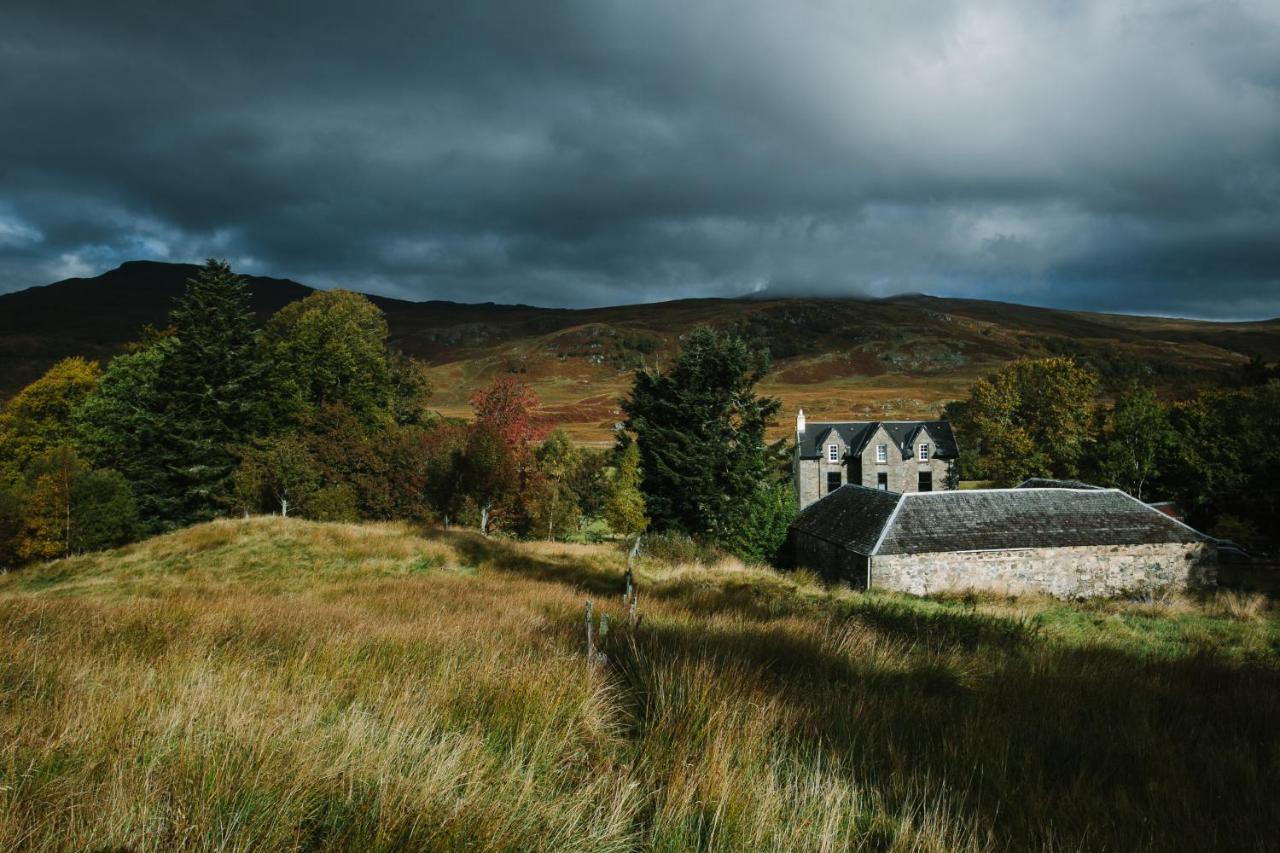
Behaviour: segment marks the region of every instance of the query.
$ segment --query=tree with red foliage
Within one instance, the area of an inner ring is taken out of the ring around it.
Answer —
[[[469,431],[465,452],[465,480],[467,493],[479,510],[481,532],[486,534],[493,523],[509,523],[518,519],[523,513],[522,497],[537,474],[530,445],[540,437],[542,430],[534,423],[532,413],[539,404],[538,396],[526,385],[508,377],[502,377],[470,396],[476,417]]]
[[[501,377],[494,380],[487,388],[475,391],[470,398],[476,417],[476,424],[488,424],[506,444],[527,453],[531,443],[541,439],[543,430],[534,423],[532,413],[541,404],[538,396],[529,386],[510,377]]]

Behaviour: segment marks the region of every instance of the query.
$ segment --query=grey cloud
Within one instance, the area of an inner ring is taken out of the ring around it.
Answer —
[[[401,296],[577,305],[738,293],[873,294],[920,291],[1102,309],[1235,317],[1280,315],[1280,8],[1268,3],[872,3],[667,2],[385,3],[160,4],[148,2],[40,4],[9,2],[0,36],[0,114],[13,119],[0,138],[0,291],[43,282],[70,270],[96,271],[134,257],[185,260],[218,254],[247,270]]]

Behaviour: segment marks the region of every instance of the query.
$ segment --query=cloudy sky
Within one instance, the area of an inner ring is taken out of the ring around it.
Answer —
[[[240,270],[405,297],[579,306],[744,293],[879,295],[913,291],[1092,309],[1238,318],[1280,316],[1280,0],[1010,2],[621,0],[470,2],[217,2],[6,0],[0,14],[0,292],[112,268],[123,260],[228,258]]]

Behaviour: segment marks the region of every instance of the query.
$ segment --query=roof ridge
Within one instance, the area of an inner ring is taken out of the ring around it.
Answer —
[[[1189,530],[1199,536],[1207,539],[1211,538],[1205,533],[1194,528],[1182,521],[1157,509],[1153,506],[1120,489],[1112,489],[1109,491],[1116,491],[1153,513],[1176,524]]]
[[[910,492],[902,494],[918,497],[983,493],[1006,492],[1026,493],[1031,492],[1081,492],[1096,493],[1117,492],[1133,499],[1139,500],[1120,489],[1104,487],[1000,487],[996,488],[958,489],[946,489],[929,492]],[[1140,501],[1145,507],[1150,505]]]
[[[898,493],[898,497],[893,511],[885,521],[880,531],[877,539],[867,556],[873,556],[877,553],[886,537],[888,532],[892,527],[902,507],[905,503],[904,499],[908,493]]]
[[[946,419],[937,418],[923,419],[883,420],[860,420],[838,421],[825,421],[811,420],[806,417],[806,424],[870,424],[874,423],[889,424],[908,424],[935,423],[946,422]]]

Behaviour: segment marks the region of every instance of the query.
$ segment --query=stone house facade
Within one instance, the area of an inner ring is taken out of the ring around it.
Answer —
[[[1066,599],[1206,588],[1216,584],[1216,548],[1212,539],[1119,490],[1088,487],[1039,486],[1027,488],[896,494],[859,486],[846,486],[801,512],[790,529],[790,543],[796,565],[816,570],[829,581],[921,595],[945,591],[985,590],[1008,595],[1039,592]]]
[[[899,493],[955,489],[958,481],[958,449],[948,421],[895,421],[807,422],[802,409],[796,418],[796,449],[793,467],[795,487],[801,510],[848,483]]]

